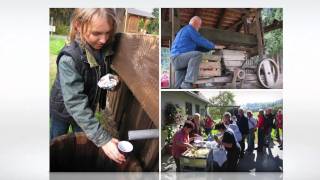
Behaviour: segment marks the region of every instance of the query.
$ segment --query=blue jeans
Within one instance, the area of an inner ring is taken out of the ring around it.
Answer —
[[[189,52],[183,53],[175,57],[171,58],[171,62],[176,73],[175,77],[176,79],[175,88],[180,88],[181,84],[184,83],[193,83],[198,80],[198,78],[199,66],[202,60],[202,53],[198,51],[193,51]]]
[[[74,120],[70,121],[61,120],[59,119],[55,119],[51,118],[50,138],[50,140],[51,140],[58,136],[62,135],[67,134],[70,126],[71,125],[73,132],[81,132],[83,131]]]

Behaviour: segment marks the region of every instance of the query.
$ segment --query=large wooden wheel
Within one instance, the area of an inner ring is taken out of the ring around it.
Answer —
[[[259,63],[257,73],[258,79],[261,85],[266,88],[273,88],[276,84],[278,82],[280,71],[279,73],[279,68],[276,62],[273,60],[269,58],[265,59],[264,59]]]

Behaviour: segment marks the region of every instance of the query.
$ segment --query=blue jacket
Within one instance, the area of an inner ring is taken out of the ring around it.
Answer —
[[[213,43],[201,36],[199,32],[193,27],[191,25],[187,25],[182,28],[181,28],[177,34],[175,39],[172,44],[171,51],[171,57],[174,57],[183,53],[197,50],[199,48],[204,48],[209,50],[214,49],[214,43]]]

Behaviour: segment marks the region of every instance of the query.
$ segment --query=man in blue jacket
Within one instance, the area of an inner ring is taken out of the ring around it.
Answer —
[[[170,57],[174,70],[176,71],[175,78],[176,79],[175,88],[182,88],[186,89],[193,88],[193,83],[198,80],[198,75],[199,67],[202,57],[202,55],[199,49],[207,51],[214,49],[214,48],[219,49],[223,48],[223,46],[217,46],[213,43],[201,36],[199,32],[198,32],[201,27],[202,22],[201,17],[195,16],[190,19],[189,24],[180,29],[176,36],[176,37],[172,44]]]

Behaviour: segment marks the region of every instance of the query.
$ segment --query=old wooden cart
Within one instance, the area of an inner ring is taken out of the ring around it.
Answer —
[[[249,8],[234,9],[232,8],[206,9],[208,8],[183,8],[179,9],[162,9],[161,26],[162,38],[161,47],[169,47],[179,29],[188,23],[191,17],[198,16],[202,19],[202,27],[200,30],[200,34],[217,44],[226,46],[225,50],[217,50],[210,55],[204,55],[203,60],[200,66],[199,77],[197,83],[200,87],[213,88],[282,88],[281,62],[279,62],[267,57],[264,53],[264,33],[278,28],[282,28],[282,22],[273,23],[269,26],[262,27],[261,13],[261,9]],[[175,74],[173,68],[170,66],[170,80],[172,89],[175,80]]]

